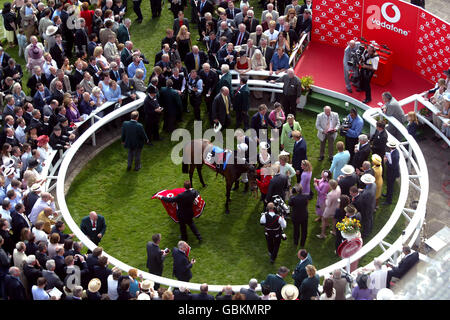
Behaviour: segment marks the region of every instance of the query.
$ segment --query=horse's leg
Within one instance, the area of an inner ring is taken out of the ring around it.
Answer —
[[[203,187],[206,187],[206,185],[203,179],[202,174],[202,168],[203,164],[199,164],[201,165],[196,165],[197,171],[199,176],[200,182],[201,182]]]
[[[189,177],[191,185],[192,189],[193,188],[193,184],[192,179],[195,168],[194,164],[190,164],[189,169]]]

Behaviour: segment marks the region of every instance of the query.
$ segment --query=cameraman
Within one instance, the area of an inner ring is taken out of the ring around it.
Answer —
[[[362,58],[360,74],[360,88],[356,91],[365,91],[367,97],[361,102],[365,103],[369,103],[371,100],[371,91],[370,82],[373,75],[378,67],[379,57],[376,53],[375,47],[373,45],[369,45],[367,50],[363,53]]]
[[[350,93],[354,92],[352,90],[350,81],[349,76],[350,70],[353,70],[354,74],[358,72],[358,65],[354,65],[354,58],[359,47],[359,42],[357,42],[353,40],[350,40],[344,52],[343,64],[344,66],[344,76],[346,87],[348,92]],[[354,85],[359,86],[359,82]]]
[[[358,114],[356,109],[352,108],[349,115],[346,119],[347,124],[342,129],[345,136],[345,142],[346,150],[348,150],[350,154],[350,164],[353,160],[355,146],[359,141],[358,137],[361,134],[364,123],[362,119]]]
[[[282,229],[286,229],[286,221],[283,215],[278,215],[274,210],[274,203],[270,202],[267,206],[267,212],[261,213],[260,224],[264,225],[265,235],[267,243],[268,250],[270,255],[270,262],[273,264],[277,256],[282,236]]]

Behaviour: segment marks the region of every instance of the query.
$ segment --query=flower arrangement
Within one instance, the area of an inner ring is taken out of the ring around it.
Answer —
[[[308,76],[304,76],[301,78],[300,78],[302,90],[302,94],[304,94],[306,95],[309,91],[311,87],[314,83],[313,77],[309,75]]]
[[[351,219],[347,217],[346,217],[342,220],[343,221],[336,224],[336,227],[339,231],[344,232],[350,234],[358,233],[361,227],[360,221],[356,219]]]

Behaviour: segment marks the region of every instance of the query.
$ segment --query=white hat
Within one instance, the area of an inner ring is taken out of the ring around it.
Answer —
[[[260,149],[266,149],[267,151],[268,147],[268,143],[263,141],[263,143],[262,141],[259,145]]]
[[[37,183],[36,183],[32,185],[30,189],[30,190],[34,192],[39,191],[40,191],[41,185]]]
[[[48,36],[51,36],[57,32],[58,31],[58,27],[54,26],[50,25],[52,26],[48,26],[45,33],[47,37]]]
[[[14,174],[15,170],[13,167],[9,167],[7,168],[6,168],[4,172],[4,176],[8,176],[12,174]]]
[[[361,181],[366,184],[371,184],[375,182],[375,177],[373,175],[369,174],[363,174],[361,177]]]
[[[220,131],[222,127],[221,123],[219,122],[218,122],[214,124],[214,132],[216,133],[220,132]]]
[[[298,288],[294,285],[290,284],[286,284],[281,290],[281,294],[284,300],[296,300],[299,294],[299,292]]]
[[[15,160],[11,158],[9,158],[5,161],[4,166],[4,168],[7,168],[14,167],[15,163]]]
[[[151,300],[149,295],[145,293],[140,293],[137,298],[137,300]]]
[[[238,144],[237,148],[239,149],[237,150],[243,151],[244,151],[244,152],[248,150],[248,145],[244,143],[239,143],[241,144]]]
[[[394,296],[394,294],[392,290],[387,288],[383,288],[378,291],[376,299],[379,300],[393,300]]]
[[[388,141],[386,145],[390,148],[396,148],[397,146],[397,142],[392,140],[390,141]]]
[[[154,282],[150,280],[147,279],[142,282],[141,287],[144,290],[150,290],[150,288],[153,288],[154,284]]]
[[[290,154],[290,153],[283,150],[283,151],[280,152],[279,156],[289,156]]]
[[[95,293],[99,291],[101,286],[101,282],[98,278],[95,278],[91,279],[88,285],[88,290],[93,293]]]
[[[354,167],[351,165],[345,165],[341,170],[341,172],[347,175],[350,175],[354,173],[355,171]]]

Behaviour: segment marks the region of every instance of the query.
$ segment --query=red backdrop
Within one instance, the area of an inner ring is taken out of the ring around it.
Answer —
[[[385,1],[379,0],[315,0],[313,7],[313,17],[312,40],[344,48],[350,40],[358,40],[362,37],[370,41],[374,40],[381,45],[385,45],[393,51],[394,63],[405,68],[416,72],[429,81],[436,82],[439,77],[443,77],[442,71],[450,67],[450,24],[434,16],[423,9],[402,1],[396,0]]]

